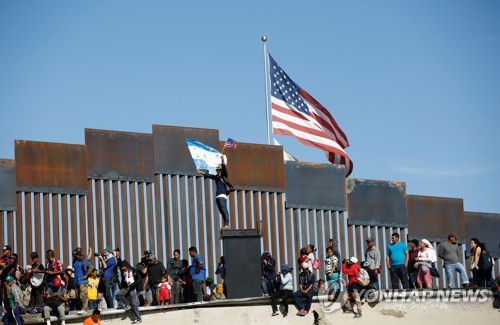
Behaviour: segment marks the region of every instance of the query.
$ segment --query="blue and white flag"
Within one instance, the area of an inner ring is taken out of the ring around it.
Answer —
[[[216,173],[216,168],[221,162],[221,153],[214,149],[196,140],[186,139],[186,142],[190,151],[192,158],[197,169],[202,170],[207,170],[210,174],[215,175]]]

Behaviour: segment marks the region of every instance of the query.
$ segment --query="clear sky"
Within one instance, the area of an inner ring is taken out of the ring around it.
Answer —
[[[408,194],[463,198],[466,211],[500,213],[500,7],[500,1],[427,0],[415,1],[149,1],[24,1],[2,0],[0,4],[0,158],[14,159],[14,139],[84,144],[84,128],[151,133],[153,124],[219,129],[221,141],[230,136],[239,142],[266,143],[265,97],[262,35],[267,35],[269,52],[293,80],[328,108],[348,137],[351,146],[346,150],[355,164],[351,177],[406,182]],[[322,151],[306,147],[291,137],[278,136],[276,140],[301,161],[328,163]]]

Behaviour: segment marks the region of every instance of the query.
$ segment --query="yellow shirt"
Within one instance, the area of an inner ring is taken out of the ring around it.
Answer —
[[[98,289],[99,279],[88,278],[88,299],[91,300],[97,300],[98,298]]]

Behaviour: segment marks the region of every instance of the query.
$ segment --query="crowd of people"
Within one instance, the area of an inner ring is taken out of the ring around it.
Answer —
[[[46,263],[41,262],[39,252],[30,253],[31,263],[23,267],[10,245],[5,245],[0,260],[0,301],[4,310],[4,325],[13,320],[20,325],[22,313],[42,313],[46,323],[50,325],[51,314],[57,316],[65,325],[65,315],[73,309],[79,314],[92,313],[88,320],[98,322],[100,315],[99,310],[107,308],[120,308],[125,309],[133,324],[143,322],[138,307],[226,299],[224,282],[226,271],[224,257],[220,259],[214,274],[221,276],[222,283],[216,284],[212,277],[207,277],[206,266],[196,247],[190,247],[188,251],[191,262],[182,258],[179,248],[174,250],[171,258],[164,265],[151,250],[145,251],[139,263],[132,265],[121,257],[119,248],[107,248],[95,254],[91,248],[84,252],[79,246],[72,251],[73,262],[65,267],[52,249],[45,252]],[[298,288],[294,291],[293,278],[293,266],[284,263],[278,272],[276,262],[269,251],[264,251],[261,257],[262,291],[264,296],[271,296],[272,316],[278,316],[277,299],[281,297],[284,305],[283,317],[287,317],[289,310],[288,302],[292,297],[298,311],[297,316],[304,316],[309,313],[313,297],[322,287],[339,291],[341,287],[336,285],[343,275],[347,276],[347,287],[344,297],[344,313],[353,313],[356,319],[362,316],[360,291],[367,288],[379,289],[378,279],[383,269],[383,259],[374,238],[370,237],[366,239],[365,253],[361,262],[355,255],[342,260],[337,241],[332,240],[327,244],[325,260],[321,262],[315,257],[316,247],[311,244],[301,249],[297,261],[298,273]],[[438,245],[436,250],[427,239],[411,240],[408,245],[400,240],[398,233],[393,233],[386,249],[385,263],[390,275],[392,289],[432,288],[433,277],[439,276],[435,263],[442,258],[448,287],[454,288],[454,273],[458,273],[462,287],[495,287],[491,273],[495,262],[485,245],[476,238],[471,239],[470,262],[471,280],[460,260],[456,234],[450,234],[447,241]],[[316,279],[317,270],[323,265],[325,279]],[[90,261],[97,261],[96,266]],[[351,302],[356,305],[356,312]]]
[[[376,291],[380,289],[378,281],[383,268],[382,263],[384,261],[373,237],[368,237],[366,241],[364,260],[360,261],[355,255],[347,259],[342,259],[337,247],[338,243],[332,239],[327,245],[324,263],[324,271],[325,279],[316,279],[315,271],[319,269],[320,263],[314,254],[316,250],[314,245],[309,245],[301,249],[297,263],[299,271],[297,291],[293,291],[293,279],[292,275],[293,267],[287,264],[283,264],[280,271],[276,271],[276,262],[269,252],[264,252],[261,259],[262,281],[262,291],[265,296],[270,295],[272,304],[272,316],[278,316],[277,298],[281,296],[284,306],[283,317],[287,317],[289,310],[288,301],[292,296],[298,312],[296,316],[304,316],[309,313],[313,296],[321,291],[322,286],[329,288],[324,292],[331,295],[331,290],[338,294],[340,290],[340,285],[338,281],[343,275],[347,275],[347,286],[343,299],[344,303],[343,313],[352,313],[356,319],[362,316],[361,298],[360,294],[370,289]],[[495,265],[495,260],[488,251],[485,244],[480,242],[477,238],[472,238],[470,244],[470,269],[473,275],[470,279],[464,266],[460,261],[459,246],[457,242],[458,236],[450,233],[447,240],[437,246],[437,253],[434,247],[427,239],[412,239],[408,245],[401,241],[398,233],[392,233],[391,242],[386,249],[385,263],[390,275],[391,289],[413,289],[432,288],[433,278],[441,276],[436,267],[437,258],[442,259],[447,281],[448,288],[454,288],[454,274],[457,273],[463,288],[476,288],[483,287],[492,288],[496,295],[500,295],[500,276],[493,280],[492,271]],[[356,306],[356,311],[352,305],[352,301]]]
[[[142,322],[139,306],[163,305],[225,299],[225,289],[223,283],[217,285],[212,278],[207,276],[204,260],[195,247],[188,248],[191,263],[186,259],[181,259],[180,249],[174,250],[171,258],[164,265],[151,250],[145,251],[139,263],[132,265],[121,257],[119,248],[106,248],[101,252],[94,253],[90,247],[85,253],[79,246],[72,251],[73,261],[71,265],[64,266],[52,250],[45,251],[46,263],[41,262],[39,252],[30,253],[31,263],[23,267],[9,244],[3,246],[3,254],[0,259],[0,303],[3,307],[3,322],[8,325],[10,320],[21,325],[21,315],[25,313],[42,313],[47,325],[51,324],[51,315],[57,316],[63,325],[67,314],[73,310],[79,314],[92,313],[86,321],[98,324],[101,309],[120,308],[127,311],[124,319],[131,318],[133,324]],[[224,280],[226,267],[222,256],[215,271]],[[97,260],[96,266],[91,262]]]

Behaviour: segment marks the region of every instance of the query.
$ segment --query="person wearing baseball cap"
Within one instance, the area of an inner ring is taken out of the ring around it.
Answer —
[[[378,280],[373,283],[377,290],[379,289],[378,278],[378,274],[380,274],[381,258],[380,250],[376,246],[375,239],[372,237],[368,237],[366,240],[367,247],[365,251],[365,261],[369,263],[369,267],[370,271],[375,275],[374,279]]]
[[[457,242],[458,236],[453,233],[449,233],[447,242],[442,242],[438,247],[437,253],[438,257],[442,259],[445,269],[448,288],[455,288],[454,278],[454,274],[458,272],[460,277],[461,283],[464,288],[468,288],[471,286],[469,282],[467,271],[462,263],[460,263],[459,246]]]
[[[221,163],[216,166],[216,175],[212,175],[209,173],[198,169],[196,172],[203,175],[205,178],[209,178],[215,181],[216,187],[216,204],[220,213],[223,218],[223,225],[222,230],[230,230],[230,219],[229,212],[227,206],[227,202],[230,192],[234,191],[233,185],[229,182],[228,177],[228,173],[226,165],[227,159],[225,155],[221,155]]]
[[[358,282],[357,279],[359,272],[360,267],[358,263],[358,259],[353,256],[348,260],[344,260],[342,264],[342,272],[348,275],[348,280],[347,289],[344,294],[344,298],[345,304],[343,307],[345,313],[354,313],[354,318],[359,318],[362,314],[361,308],[361,304],[359,292],[361,290],[361,286]],[[353,309],[351,305],[350,299],[354,299],[357,309],[357,314]]]
[[[9,301],[4,303],[4,307],[6,311],[6,314],[4,319],[4,323],[9,323],[9,319],[14,319],[16,322],[16,324],[22,324],[21,317],[21,312],[24,308],[23,301],[23,294],[15,279],[12,275],[8,275],[5,280],[5,284],[9,289]]]
[[[43,290],[45,286],[44,284],[45,280],[45,268],[42,263],[40,263],[39,259],[39,255],[35,250],[30,254],[32,261],[31,268],[31,272],[29,272],[30,283],[32,288],[29,306],[37,306],[42,305],[43,301],[42,298]]]
[[[10,245],[6,244],[3,248],[3,254],[1,258],[0,259],[0,272],[4,266],[7,264],[7,261],[12,253],[12,249]]]
[[[112,308],[114,305],[114,299],[112,293],[113,278],[115,274],[117,265],[115,256],[113,254],[113,248],[107,247],[103,250],[103,254],[99,256],[99,260],[100,268],[104,271],[102,281],[104,285],[104,297],[108,308]]]
[[[312,298],[315,293],[314,286],[316,279],[315,274],[310,271],[309,264],[306,262],[302,262],[301,267],[302,271],[299,276],[299,289],[293,295],[297,309],[299,309],[298,316],[306,316],[311,308]],[[305,296],[306,298],[306,303],[305,306],[301,299],[301,298]]]

